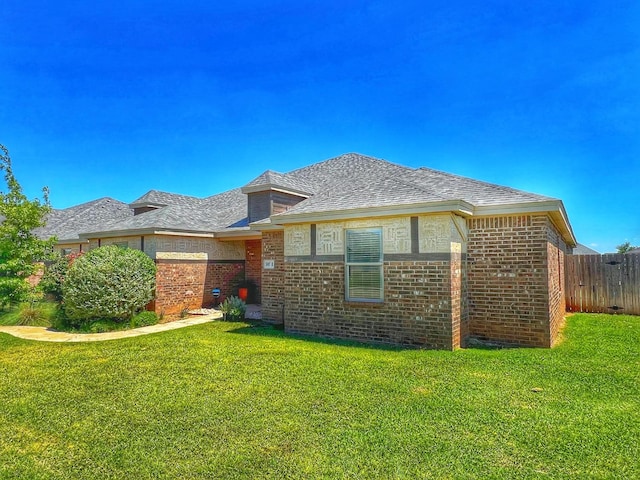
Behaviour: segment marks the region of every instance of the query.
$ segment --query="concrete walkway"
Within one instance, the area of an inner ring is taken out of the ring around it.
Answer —
[[[182,320],[148,326],[135,329],[102,333],[86,334],[82,334],[62,332],[51,330],[46,327],[22,326],[0,326],[0,333],[6,333],[19,338],[30,340],[57,342],[88,342],[109,340],[132,337],[171,330],[184,327],[206,323],[217,319],[222,318],[222,313],[218,311],[206,315],[195,316]]]

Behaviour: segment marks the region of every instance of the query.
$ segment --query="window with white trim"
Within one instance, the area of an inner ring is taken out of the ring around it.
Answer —
[[[345,282],[346,288],[345,296],[347,301],[381,302],[383,298],[383,251],[382,228],[345,229],[345,268],[346,278]]]

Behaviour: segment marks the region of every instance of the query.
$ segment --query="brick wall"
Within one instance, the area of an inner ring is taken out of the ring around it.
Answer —
[[[516,216],[473,218],[468,220],[469,234],[468,247],[469,334],[478,338],[520,345],[548,347],[552,342],[550,330],[549,305],[549,287],[547,267],[548,250],[547,246],[549,222],[547,216]]]
[[[228,261],[224,262],[208,261],[173,260],[157,260],[155,311],[159,314],[164,314],[166,318],[175,318],[185,309],[194,309],[211,306],[215,302],[211,292],[213,288],[220,288],[222,293],[220,301],[230,294],[232,281],[238,275],[244,275],[244,261]]]
[[[285,267],[284,296],[285,300],[285,329],[289,332],[381,343],[437,348],[452,349],[460,346],[460,338],[453,338],[460,332],[460,305],[452,305],[451,299],[452,291],[459,297],[462,292],[459,277],[452,278],[452,261],[384,261],[384,299],[383,303],[346,302],[344,291],[344,262],[310,262],[286,261]],[[458,315],[456,322],[452,321],[452,315]]]
[[[262,265],[262,244],[261,240],[245,240],[246,256],[246,278],[255,282],[257,286],[256,296],[253,300],[257,303],[261,303],[261,298],[260,294],[262,281],[261,277]]]
[[[285,276],[284,257],[284,232],[280,231],[267,231],[262,233],[262,260],[274,260],[274,269],[262,269],[261,293],[262,303],[262,316],[265,321],[279,323],[283,323],[284,293],[284,280]]]
[[[565,282],[565,256],[568,251],[568,247],[550,220],[548,221],[547,228],[547,250],[548,272],[549,299],[550,338],[552,344],[556,343],[560,330],[564,324],[566,309]]]

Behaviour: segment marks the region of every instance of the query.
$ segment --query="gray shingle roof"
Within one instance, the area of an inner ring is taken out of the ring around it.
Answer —
[[[94,229],[86,230],[82,233],[89,234],[95,232],[118,232],[130,230],[167,230],[212,232],[239,225],[244,219],[246,226],[247,208],[247,197],[239,189],[235,189],[205,198],[199,198],[173,194],[163,197],[155,194],[155,198],[174,199],[175,203],[110,224],[107,228],[102,230]],[[154,192],[161,194],[165,192]]]
[[[98,229],[104,230],[114,223],[133,216],[133,212],[127,204],[111,198],[105,197],[93,201],[64,209],[55,209],[46,217],[46,225],[35,230],[36,235],[41,238],[57,237],[59,241],[68,241],[79,240],[79,233],[89,230]]]
[[[398,165],[382,160],[357,154],[350,153],[291,172],[287,175],[311,185],[313,196],[281,214],[282,217],[295,214],[401,205],[407,205],[450,200],[462,200],[476,206],[500,205],[553,200],[547,197],[426,168],[415,169]]]
[[[151,205],[158,206],[166,206],[176,204],[183,204],[188,205],[194,200],[198,200],[197,197],[190,196],[154,190],[151,190],[131,203],[130,206],[134,207]]]
[[[313,187],[302,179],[289,174],[284,174],[268,170],[250,182],[243,187],[242,190],[245,194],[251,191],[260,191],[264,186],[264,189],[275,188],[308,194],[313,191]]]
[[[582,244],[578,244],[577,246],[573,248],[572,253],[574,255],[600,255],[600,253]]]
[[[133,202],[131,206],[155,205],[163,207],[134,216],[129,215],[114,222],[83,222],[86,228],[80,233],[103,232],[118,232],[140,230],[171,230],[199,232],[214,232],[247,229],[247,192],[259,191],[263,188],[282,188],[309,195],[306,199],[276,217],[284,218],[288,215],[343,211],[355,209],[415,205],[433,202],[464,201],[474,206],[493,206],[547,201],[551,198],[426,168],[412,168],[395,164],[387,161],[354,153],[349,153],[283,174],[268,170],[240,189],[235,189],[205,198],[200,198],[152,190]]]

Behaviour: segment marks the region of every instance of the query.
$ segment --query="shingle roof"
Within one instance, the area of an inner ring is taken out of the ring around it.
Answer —
[[[573,248],[572,253],[574,255],[600,255],[600,253],[582,244],[578,244],[577,246]]]
[[[205,198],[199,198],[173,194],[163,197],[155,194],[155,198],[174,199],[176,203],[128,218],[111,224],[105,229],[101,230],[94,228],[81,232],[87,234],[98,232],[118,232],[130,230],[165,230],[188,231],[200,231],[209,232],[221,230],[230,227],[237,227],[247,217],[247,198],[239,189],[235,189]],[[161,194],[165,192],[153,192]]]
[[[243,193],[247,193],[254,191],[259,191],[263,189],[276,188],[298,192],[305,194],[311,193],[313,187],[305,182],[304,180],[289,174],[284,174],[268,170],[241,188]]]
[[[551,198],[426,168],[414,169],[371,157],[350,153],[291,172],[287,176],[310,185],[313,196],[279,215],[283,217],[296,214],[364,208],[371,208],[395,205],[407,205],[450,200],[462,200],[476,206],[501,205],[552,200]]]
[[[127,204],[111,198],[106,197],[64,209],[54,209],[46,218],[46,225],[33,231],[41,238],[49,238],[55,235],[61,241],[68,241],[79,240],[79,233],[87,230],[100,229],[107,229],[114,223],[133,216],[133,212]]]
[[[264,188],[282,188],[301,193],[308,197],[284,212],[273,217],[284,218],[289,215],[310,214],[382,207],[416,205],[434,202],[463,201],[477,207],[542,202],[556,199],[426,168],[410,168],[379,159],[354,153],[349,153],[286,173],[281,173],[268,170],[240,189],[235,189],[205,198],[200,198],[152,190],[133,202],[131,206],[155,205],[163,207],[134,216],[129,216],[107,225],[86,223],[87,228],[80,233],[100,232],[117,232],[149,229],[200,232],[217,232],[248,228],[247,217],[247,192],[260,191]]]
[[[134,207],[150,205],[159,206],[164,206],[176,204],[188,204],[194,200],[198,200],[198,198],[196,197],[155,190],[151,190],[131,203],[130,206]]]

